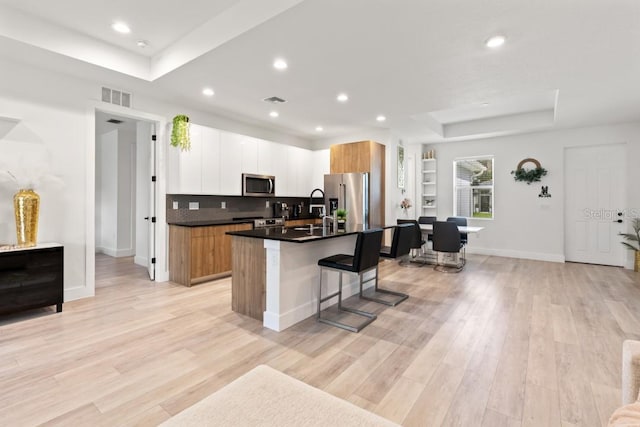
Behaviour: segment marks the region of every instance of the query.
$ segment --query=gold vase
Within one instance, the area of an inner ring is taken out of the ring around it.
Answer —
[[[37,241],[38,221],[40,196],[31,189],[20,189],[14,196],[14,206],[17,241],[17,245],[24,247],[31,247],[36,245]]]

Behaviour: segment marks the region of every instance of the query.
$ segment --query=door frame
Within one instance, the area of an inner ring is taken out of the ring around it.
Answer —
[[[96,110],[137,120],[147,121],[155,123],[156,137],[156,152],[155,167],[157,174],[155,207],[157,220],[155,229],[156,281],[161,282],[168,281],[166,210],[164,204],[166,197],[166,148],[164,142],[166,138],[167,119],[162,116],[128,108],[96,101],[90,101],[86,111],[87,132],[86,159],[86,172],[85,179],[86,191],[85,258],[85,288],[78,288],[77,294],[71,295],[69,299],[75,299],[95,295],[95,159],[96,147],[95,124]]]

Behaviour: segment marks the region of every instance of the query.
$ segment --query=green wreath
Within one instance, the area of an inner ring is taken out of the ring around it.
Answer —
[[[516,170],[510,172],[514,177],[514,181],[525,181],[528,185],[532,182],[539,182],[543,176],[547,175],[547,170],[541,167],[540,163],[536,159],[528,158],[521,161],[518,165]],[[521,166],[529,162],[536,164],[536,169],[525,169]]]

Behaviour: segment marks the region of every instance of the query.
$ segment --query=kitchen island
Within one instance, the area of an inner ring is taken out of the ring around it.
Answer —
[[[320,226],[287,228],[281,227],[229,232],[232,237],[232,310],[264,322],[263,326],[276,331],[281,331],[315,314],[317,310],[318,287],[320,270],[317,264],[319,259],[339,253],[353,254],[358,231],[363,231],[362,225],[347,225],[347,230],[334,232]],[[343,299],[360,292],[357,275],[343,275]],[[329,275],[323,279],[323,295],[335,292],[338,287],[338,273],[325,270],[323,274]],[[323,307],[336,303],[337,299],[324,303]],[[374,275],[374,272],[369,272],[365,279]]]

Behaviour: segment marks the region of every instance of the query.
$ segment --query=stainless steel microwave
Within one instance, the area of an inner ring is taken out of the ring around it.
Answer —
[[[242,173],[242,196],[265,197],[271,197],[275,196],[275,176],[264,175],[250,174]]]

